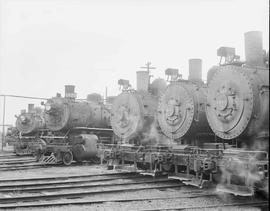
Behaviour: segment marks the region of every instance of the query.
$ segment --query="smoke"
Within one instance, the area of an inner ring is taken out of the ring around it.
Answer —
[[[146,145],[157,146],[170,146],[171,144],[171,140],[166,137],[161,131],[159,127],[157,119],[155,118],[153,122],[150,125],[148,129],[149,130],[144,131],[143,134],[142,144]]]
[[[235,192],[243,190],[240,186],[244,186],[252,190],[256,187],[264,191],[268,196],[268,180],[266,177],[264,170],[266,164],[268,163],[267,158],[267,154],[263,152],[257,151],[249,151],[241,149],[229,149],[224,151],[224,156],[221,162],[220,168],[221,172],[221,177],[220,184],[223,185],[229,183],[235,185],[239,185],[239,189],[233,190]]]

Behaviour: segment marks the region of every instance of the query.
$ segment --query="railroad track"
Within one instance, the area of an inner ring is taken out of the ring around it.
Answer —
[[[22,170],[26,170],[40,168],[46,168],[54,166],[61,167],[67,167],[67,166],[57,163],[53,164],[49,164],[37,162],[36,161],[35,159],[30,159],[26,160],[22,160],[14,161],[10,160],[3,162],[0,161],[0,171],[9,171]],[[75,166],[82,166],[92,164],[94,164],[90,161],[85,161],[81,163],[73,162],[70,166],[70,167]]]
[[[27,159],[25,160],[9,160],[1,161],[0,163],[0,167],[2,165],[6,165],[19,164],[32,163],[37,161],[34,159]]]
[[[15,154],[10,154],[6,155],[0,155],[0,160],[5,159],[14,159],[19,158],[32,157],[28,155],[23,155],[19,156]]]
[[[269,203],[267,202],[269,201],[261,201],[259,202],[250,202],[232,203],[227,203],[219,205],[215,205],[197,206],[180,206],[164,208],[158,209],[160,208],[150,209],[140,209],[140,211],[150,211],[167,210],[194,210],[211,209],[223,208],[228,207],[254,207],[259,208],[262,210],[268,210]]]
[[[18,179],[10,179],[0,180],[0,209],[26,208],[25,209],[41,207],[54,207],[83,205],[94,206],[104,206],[109,202],[114,204],[119,203],[124,206],[135,203],[149,204],[150,203],[166,203],[170,200],[176,201],[199,200],[203,198],[218,198],[218,195],[213,191],[207,191],[189,188],[177,180],[169,179],[165,177],[155,178],[149,176],[145,176],[133,173],[108,173],[104,174],[82,175],[32,178]],[[143,205],[138,208],[132,207],[136,210],[174,210],[211,208],[214,209],[220,207],[235,207],[239,206],[260,207],[268,207],[268,201],[251,201],[247,203],[240,200],[229,203],[224,203],[196,206],[192,203],[191,206],[165,206],[153,208],[144,208]],[[181,189],[185,187],[186,191]],[[171,190],[167,193],[165,192]]]
[[[36,162],[36,160],[32,157],[28,156],[22,157],[16,157],[18,156],[10,158],[4,157],[1,159],[0,160],[0,171],[6,171],[19,170],[35,168],[40,167],[43,165],[41,164]]]
[[[34,201],[43,201],[67,198],[78,198],[86,196],[105,194],[113,194],[125,191],[125,192],[129,192],[141,190],[178,188],[184,185],[175,180],[164,178],[155,179],[151,177],[128,173],[115,173],[111,174],[105,174],[77,176],[68,177],[44,178],[34,178],[15,180],[0,180],[0,193],[5,196],[0,198],[0,208],[31,207],[43,205],[39,202],[39,205],[31,203],[32,204],[17,204],[20,203]],[[21,194],[17,196],[8,197],[7,192],[12,194],[15,192]],[[65,190],[72,190],[75,189],[79,189],[79,191],[65,192],[58,192]],[[38,194],[30,195],[28,193],[40,193]],[[46,195],[43,195],[44,191],[46,191]],[[27,194],[22,196],[22,193]],[[46,204],[42,203],[46,206]]]
[[[13,162],[4,164],[0,164],[0,171],[9,171],[20,170],[31,169],[38,168],[42,168],[46,167],[45,165],[40,163],[35,163],[37,162],[33,161],[28,163],[24,163],[18,162],[20,163],[15,162],[15,163]]]

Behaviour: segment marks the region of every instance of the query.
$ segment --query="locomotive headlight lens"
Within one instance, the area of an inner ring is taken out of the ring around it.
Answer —
[[[20,116],[20,118],[21,122],[25,122],[26,121],[26,117],[24,116]]]
[[[49,104],[45,104],[45,110],[47,111],[51,110],[51,105]]]

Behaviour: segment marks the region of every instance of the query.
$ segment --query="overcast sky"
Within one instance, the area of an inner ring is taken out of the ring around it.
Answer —
[[[0,0],[0,51],[0,94],[9,94],[51,98],[58,92],[64,93],[64,84],[72,84],[76,86],[76,91],[79,98],[85,98],[87,94],[95,92],[104,95],[106,85],[108,89],[108,95],[116,95],[120,92],[117,83],[118,79],[122,78],[130,80],[131,84],[136,88],[136,71],[149,60],[157,69],[151,72],[156,77],[165,77],[164,70],[169,67],[178,68],[186,79],[188,75],[188,58],[201,58],[203,62],[203,78],[206,79],[207,70],[219,62],[215,51],[221,46],[228,46],[235,47],[237,53],[244,61],[244,32],[252,30],[259,30],[263,32],[263,46],[268,52],[269,38],[269,9],[268,0],[106,0]],[[7,98],[6,123],[14,124],[15,120],[14,115],[27,107],[27,103],[33,102],[38,105],[41,101],[35,101]],[[0,97],[0,122],[2,122],[3,101]]]

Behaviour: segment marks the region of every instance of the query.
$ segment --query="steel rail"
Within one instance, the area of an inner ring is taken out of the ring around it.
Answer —
[[[128,175],[132,174],[134,175],[135,173],[126,172],[122,173],[117,172],[117,173],[94,174],[78,175],[64,176],[46,177],[37,177],[29,178],[11,179],[4,179],[0,180],[0,183],[13,182],[21,182],[30,181],[47,180],[62,180],[78,178],[88,177],[105,176],[122,175]]]
[[[199,210],[207,208],[231,207],[238,206],[243,206],[262,207],[268,207],[269,205],[268,201],[262,201],[258,202],[250,202],[232,203],[218,205],[214,205],[198,206],[194,206],[186,207],[188,206],[182,207],[177,207],[154,209],[142,209],[139,211],[150,211],[167,210],[182,210],[195,209],[199,209]]]
[[[85,180],[64,181],[52,181],[44,183],[34,183],[18,184],[0,185],[0,191],[2,191],[2,189],[9,188],[9,189],[14,188],[20,188],[24,189],[28,187],[44,186],[55,185],[75,184],[81,183],[86,182],[84,183],[97,182],[101,182],[114,180],[123,179],[129,179],[144,178],[146,178],[141,175],[129,175],[131,176],[126,175],[128,176],[124,176],[106,177],[108,178],[100,176],[102,178],[96,178]],[[152,178],[151,178],[152,180],[154,179]],[[172,179],[171,181],[173,181]]]
[[[15,162],[15,164],[6,163],[6,164],[0,162],[0,169],[6,167],[21,167],[36,166],[43,165],[45,164],[38,163],[34,161],[30,161],[30,163],[26,163],[22,165],[22,163],[20,162]]]
[[[26,187],[20,188],[15,188],[11,189],[11,188],[4,189],[0,189],[0,192],[25,192],[30,193],[28,192],[48,191],[57,191],[61,190],[78,189],[78,188],[82,189],[100,187],[123,186],[130,185],[145,184],[158,183],[175,182],[179,183],[179,181],[176,181],[168,179],[154,179],[147,178],[149,179],[142,179],[142,181],[134,181],[118,183],[100,184],[86,184],[84,183],[98,182],[100,181],[80,181],[76,182],[76,185],[66,185],[51,187],[40,187],[39,184],[35,185],[39,187],[29,188],[24,188]],[[130,179],[128,178],[119,178],[122,179]],[[109,180],[104,180],[107,181],[111,181]],[[113,179],[116,180],[118,179]]]
[[[17,164],[32,163],[36,163],[36,160],[34,159],[32,160],[25,160],[11,161],[7,161],[1,162],[0,160],[0,166],[3,165],[12,165]]]
[[[9,171],[24,170],[34,169],[43,168],[47,168],[51,166],[27,166],[29,167],[25,166],[27,167],[6,167],[0,168],[0,171]]]
[[[164,186],[159,185],[147,187],[136,187],[132,188],[108,190],[90,191],[81,192],[65,193],[58,193],[47,195],[18,196],[13,196],[12,198],[8,198],[6,197],[0,198],[0,204],[5,203],[16,203],[25,201],[42,200],[50,200],[66,198],[75,198],[85,196],[101,194],[114,193],[119,193],[124,191],[127,192],[132,192],[140,190],[162,189],[174,188],[178,188],[183,186],[182,184],[178,185],[173,184],[175,185],[162,185]]]
[[[196,194],[198,195],[188,196],[183,196],[163,197],[153,197],[145,198],[119,199],[99,200],[87,200],[77,201],[55,202],[40,203],[40,202],[36,204],[32,203],[26,204],[28,203],[22,204],[0,205],[0,208],[3,209],[22,208],[26,208],[43,207],[52,207],[70,205],[83,205],[100,204],[108,202],[117,202],[122,203],[129,202],[133,202],[157,200],[179,199],[186,198],[196,198],[203,197],[216,196],[216,194]]]

